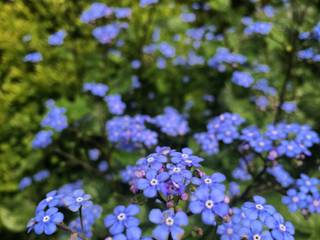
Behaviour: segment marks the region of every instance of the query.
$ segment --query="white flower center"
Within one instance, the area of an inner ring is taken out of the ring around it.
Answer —
[[[265,144],[264,142],[259,142],[259,144],[258,142],[259,146],[263,147]]]
[[[183,153],[181,156],[183,157],[181,158],[188,158],[189,157],[188,154]]]
[[[316,200],[314,200],[313,203],[314,206],[316,207],[320,206],[320,201]]]
[[[43,218],[43,222],[48,222],[50,220],[50,216],[46,215],[48,216],[44,216]]]
[[[226,131],[225,134],[226,135],[228,136],[232,134],[231,133],[230,131]]]
[[[123,221],[126,217],[127,216],[123,213],[120,213],[117,217],[117,218],[119,221]]]
[[[154,186],[158,184],[158,180],[156,179],[152,179],[150,182],[151,185]]]
[[[288,145],[287,149],[291,151],[292,149],[293,151],[293,146],[292,145]]]
[[[174,167],[173,170],[173,172],[177,173],[181,172],[181,169],[178,167]]]
[[[263,210],[264,209],[263,205],[259,204],[256,204],[256,209],[261,210]]]
[[[186,159],[185,162],[189,164],[192,163],[192,160]]]
[[[257,234],[256,233],[253,237],[254,240],[261,240],[261,236]]]
[[[212,183],[212,179],[208,178],[205,178],[204,181],[206,184],[211,184]]]
[[[280,224],[279,227],[280,230],[284,232],[285,230],[286,232],[286,226],[282,224]]]
[[[53,200],[53,198],[54,197],[50,196],[46,198],[46,202],[49,202]]]
[[[83,197],[78,197],[77,199],[76,197],[76,202],[80,203],[81,202],[84,200]]]
[[[154,161],[154,158],[152,157],[148,157],[147,160],[148,163],[150,163]]]
[[[205,206],[209,209],[211,209],[214,205],[214,204],[212,200],[208,200],[205,202]]]
[[[231,228],[227,228],[227,231],[226,231],[228,235],[234,234],[233,233],[233,229]]]
[[[174,222],[173,218],[169,217],[168,218],[167,217],[165,221],[166,225],[171,226],[175,223]]]
[[[306,181],[306,185],[309,186],[311,185],[311,183],[308,179],[308,181]]]
[[[292,198],[292,200],[295,204],[296,203],[299,201],[299,198],[295,196],[295,197]]]

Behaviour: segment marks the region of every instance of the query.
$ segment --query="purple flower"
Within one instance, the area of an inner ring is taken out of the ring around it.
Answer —
[[[149,220],[153,223],[158,225],[153,231],[153,237],[158,240],[167,240],[170,234],[173,240],[177,240],[181,239],[184,234],[184,230],[183,230],[182,226],[186,226],[188,223],[188,218],[186,214],[184,212],[180,211],[174,213],[174,211],[170,209],[171,210],[166,210],[162,212],[161,211],[160,209],[152,209],[149,214]]]

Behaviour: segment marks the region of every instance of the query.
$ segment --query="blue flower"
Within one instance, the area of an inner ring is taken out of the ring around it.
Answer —
[[[239,230],[240,226],[238,225],[236,225],[231,222],[226,222],[228,223],[223,223],[223,224],[218,226],[217,231],[217,232],[220,236],[220,239],[227,240],[238,240],[242,239],[239,236]]]
[[[248,88],[254,83],[254,79],[251,75],[251,74],[247,72],[235,71],[232,75],[232,82],[238,85],[243,87]]]
[[[81,14],[80,19],[82,22],[87,23],[96,20],[100,18],[106,17],[111,15],[113,11],[112,8],[109,7],[103,3],[96,3],[98,2],[94,3],[86,10]]]
[[[195,214],[200,214],[201,212],[201,216],[202,222],[208,225],[213,225],[217,224],[215,219],[216,215],[222,217],[228,214],[229,207],[228,206],[224,201],[224,197],[225,197],[223,192],[217,189],[200,188],[195,191],[195,192],[192,196],[189,206],[190,211]]]
[[[296,156],[300,154],[302,150],[300,146],[294,141],[290,140],[289,141],[285,140],[283,140],[278,147],[277,150],[280,155],[284,155],[290,158],[296,157]]]
[[[170,234],[173,240],[177,240],[182,239],[182,238],[184,234],[184,230],[180,227],[188,225],[188,219],[187,215],[183,212],[179,211],[175,214],[173,210],[166,210],[162,212],[161,211],[160,209],[152,209],[149,214],[149,220],[153,223],[158,225],[153,231],[152,233],[154,238],[158,240],[167,240]]]
[[[37,212],[41,210],[43,210],[47,207],[50,208],[58,206],[60,204],[62,195],[58,194],[59,193],[55,190],[52,191],[46,194],[46,198],[41,201],[40,202],[37,207]]]
[[[99,159],[101,153],[99,149],[95,148],[91,149],[89,149],[88,154],[90,160],[95,161]]]
[[[150,169],[146,174],[146,178],[140,179],[137,181],[137,185],[138,189],[143,190],[143,193],[145,197],[151,198],[155,197],[157,193],[157,191],[161,191],[161,190],[163,187],[163,183],[169,178],[169,174],[165,172],[160,173],[158,174],[156,170]]]
[[[135,215],[139,213],[140,210],[138,206],[132,204],[127,207],[121,205],[116,207],[113,212],[113,214],[108,215],[104,220],[104,224],[109,230],[109,231],[112,235],[116,235],[116,236],[122,233],[126,230],[126,232],[127,238],[123,238],[125,239],[132,240],[136,240],[140,239],[141,235],[141,230],[138,226],[140,222],[135,216],[134,218]],[[119,238],[122,236],[118,236]]]
[[[43,181],[49,177],[50,176],[50,172],[47,170],[42,170],[38,171],[37,173],[35,173],[33,177],[34,181],[39,182]]]
[[[66,116],[65,115],[66,109],[64,108],[57,107],[54,102],[49,100],[49,103],[47,103],[48,112],[41,122],[41,126],[44,127],[49,127],[53,129],[58,132],[60,132],[66,128],[68,127],[68,120]]]
[[[36,214],[35,219],[36,223],[34,226],[34,232],[39,235],[43,233],[47,235],[51,235],[56,231],[57,227],[56,225],[61,223],[62,222],[64,217],[62,213],[58,212],[58,208],[50,208],[46,211],[40,211]]]
[[[140,0],[140,7],[146,7],[146,6],[158,3],[159,0]]]
[[[282,199],[282,203],[288,206],[290,212],[295,212],[300,209],[304,208],[307,206],[306,197],[307,197],[304,193],[298,192],[294,189],[289,189],[287,192],[287,196],[283,196]]]
[[[285,102],[281,105],[281,109],[287,113],[292,113],[296,111],[297,107],[296,103],[294,102]]]
[[[273,217],[273,222],[271,226],[272,230],[271,233],[273,238],[277,240],[293,240],[294,238],[293,236],[295,232],[294,227],[291,222],[285,222],[283,218],[279,213],[275,213]]]
[[[141,230],[138,226],[140,222],[140,220],[133,216],[138,214],[140,210],[138,206],[132,204],[127,207],[121,205],[116,207],[113,212],[113,214],[108,215],[104,220],[104,225],[108,228],[110,233],[113,235],[118,235],[122,233],[126,230],[126,233],[129,240],[131,240],[140,239],[141,235]]]
[[[43,131],[39,131],[35,136],[32,142],[32,148],[35,149],[41,149],[45,148],[51,144],[52,142],[52,138],[53,132],[50,130],[41,130]]]
[[[88,92],[95,96],[101,97],[105,96],[105,95],[109,89],[110,88],[106,85],[102,83],[85,83],[83,86],[83,91]]]
[[[86,193],[81,189],[79,189],[74,191],[68,196],[64,197],[63,202],[64,200],[64,204],[72,211],[75,212],[82,208],[88,207],[92,205],[92,202],[88,200],[92,197],[88,194],[84,194]]]
[[[114,94],[105,97],[104,100],[107,104],[108,106],[109,112],[116,115],[120,115],[123,114],[123,113],[126,108],[126,104],[122,101],[121,97],[122,96],[118,94]]]
[[[269,217],[275,213],[275,209],[273,206],[266,204],[266,200],[262,197],[258,196],[253,196],[254,202],[245,202],[243,205],[242,209],[249,219],[253,220],[260,219],[261,221],[265,221],[267,217]]]
[[[114,8],[116,18],[120,19],[127,18],[131,17],[132,11],[130,8],[124,7],[126,8]]]
[[[31,53],[30,53],[26,55],[25,56],[23,60],[25,61],[23,62],[30,62],[35,63],[39,62],[43,60],[42,54],[38,52],[33,52]]]
[[[104,160],[102,161],[98,164],[98,168],[100,172],[106,172],[108,170],[109,166],[108,162]]]
[[[189,130],[188,122],[187,121],[184,116],[181,115],[177,110],[172,107],[166,107],[164,110],[164,114],[156,116],[151,122],[160,127],[162,132],[165,133],[170,136],[181,136],[186,134]]]
[[[54,46],[58,46],[63,44],[65,36],[66,36],[66,32],[64,30],[60,30],[62,31],[59,31],[49,36],[48,41],[49,45]]]
[[[32,180],[31,177],[25,177],[21,179],[19,183],[19,189],[22,190],[23,190],[32,184]]]
[[[214,173],[210,176],[205,175],[200,178],[192,178],[192,183],[196,185],[200,186],[200,188],[204,188],[217,189],[223,192],[225,191],[225,187],[224,184],[222,184],[225,180],[226,179],[224,175],[220,173]]]
[[[305,193],[309,192],[314,193],[318,192],[319,182],[320,184],[319,179],[315,178],[311,178],[305,174],[301,174],[300,177],[301,178],[297,180],[296,183],[297,186],[300,190],[301,191]]]
[[[269,34],[272,29],[272,23],[266,22],[253,22],[246,26],[246,28],[244,30],[245,35],[249,36],[255,34],[265,35]]]
[[[188,167],[200,167],[200,165],[199,163],[203,161],[203,159],[199,157],[192,155],[193,151],[189,148],[183,148],[182,151],[182,153],[178,152],[172,152],[171,154],[172,158],[171,161],[176,164],[180,163]]]

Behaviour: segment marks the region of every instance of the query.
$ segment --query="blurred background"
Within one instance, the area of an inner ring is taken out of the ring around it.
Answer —
[[[51,151],[33,150],[31,142],[40,128],[40,122],[46,112],[45,102],[49,99],[54,99],[57,105],[65,108],[72,131],[64,132],[55,140],[68,149],[74,149],[73,155],[83,155],[92,145],[92,135],[97,142],[104,143],[104,123],[109,117],[104,103],[83,93],[83,83],[94,82],[108,84],[110,93],[120,94],[127,105],[126,114],[146,114],[153,116],[162,113],[165,106],[172,106],[188,117],[191,132],[180,140],[167,137],[160,140],[161,144],[179,148],[187,145],[199,150],[191,136],[195,133],[205,129],[208,119],[224,112],[238,113],[250,124],[263,127],[277,119],[311,125],[315,131],[320,132],[320,99],[319,62],[298,52],[312,47],[315,52],[319,51],[319,39],[301,39],[301,33],[311,31],[319,20],[320,1],[254,1],[234,0],[182,1],[161,0],[157,3],[144,6],[139,0],[101,0],[112,9],[130,8],[89,22],[82,13],[94,2],[87,0],[7,0],[0,3],[0,233],[2,240],[25,239],[45,239],[34,234],[26,235],[25,226],[34,213],[35,206],[49,191],[70,182],[82,180],[86,189],[104,209],[104,215],[120,202],[125,203],[128,196],[132,196],[127,185],[118,182],[113,185],[90,170],[89,159],[82,163],[73,163],[66,155],[62,156]],[[296,239],[320,239],[320,220],[317,215],[305,220],[300,213],[289,213],[279,200],[280,196],[271,192],[267,199],[296,226]],[[232,73],[237,70],[251,71],[255,79],[266,79],[277,92],[268,95],[257,90],[240,87],[231,82]],[[208,157],[207,169],[220,171],[230,177],[232,169],[237,165],[239,158],[234,152],[235,146],[222,148],[218,155]],[[112,156],[115,168],[119,171],[146,154],[145,149],[132,153],[115,151]],[[272,29],[269,35],[248,33],[245,16],[253,20],[272,23]],[[318,177],[319,151],[318,145],[302,170]],[[59,30],[65,33],[62,44],[51,44],[48,38]],[[95,228],[97,239],[103,239],[106,233],[101,220]],[[107,24],[116,24],[105,36],[93,30]],[[278,105],[286,102],[294,104],[294,111],[279,110]],[[21,187],[21,180],[27,176],[33,179],[29,187]],[[293,176],[300,175],[293,163],[287,163]],[[69,239],[64,234],[46,239]],[[118,172],[109,172],[110,179],[117,179]],[[230,53],[239,54],[246,58],[244,62]],[[29,53],[41,53],[37,55],[26,57]],[[150,227],[147,222],[143,222],[145,229]]]

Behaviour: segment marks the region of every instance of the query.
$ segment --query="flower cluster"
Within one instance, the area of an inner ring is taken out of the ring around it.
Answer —
[[[240,135],[239,136],[238,128],[245,120],[238,115],[239,114],[224,113],[214,118],[208,122],[207,127],[208,131],[207,132],[195,134],[195,138],[197,142],[201,145],[202,150],[209,154],[213,154],[218,152],[218,141],[222,141],[223,143],[228,144],[232,143],[234,140],[238,139]]]
[[[292,212],[297,212],[295,211],[300,210],[302,214],[306,215],[310,213],[315,213],[320,214],[320,193],[319,191],[320,183],[319,179],[315,178],[311,178],[305,174],[301,174],[300,178],[296,180],[292,187],[287,191],[287,195],[283,196],[282,200],[283,204],[287,205],[288,209]]]
[[[93,3],[88,9],[81,13],[80,20],[85,23],[89,23],[98,19],[101,18],[110,16],[113,12],[112,8],[111,8],[106,5],[102,3]]]
[[[150,117],[143,115],[137,115],[133,117],[128,116],[116,117],[111,119],[106,122],[106,128],[108,139],[111,143],[115,143],[118,148],[129,151],[139,148],[144,147],[142,146],[151,147],[157,143],[157,133],[153,131],[148,129],[144,124],[149,121]]]
[[[32,146],[34,149],[38,149],[45,148],[52,143],[52,139],[54,131],[56,132],[60,132],[66,128],[68,127],[68,120],[66,116],[65,115],[66,110],[65,108],[61,108],[56,106],[54,101],[52,100],[48,100],[46,104],[47,107],[49,111],[45,117],[43,119],[41,123],[41,127],[46,127],[51,129],[49,130],[42,130],[37,133],[34,138],[32,142]]]
[[[217,232],[220,236],[221,239],[278,239],[276,240],[294,239],[294,226],[289,222],[285,221],[283,217],[275,210],[273,206],[267,204],[265,198],[258,196],[254,196],[254,202],[245,202],[240,209],[236,208],[232,209],[232,216],[229,221],[224,223],[217,228]]]
[[[92,204],[90,200],[90,195],[84,193],[83,189],[79,189],[80,185],[76,182],[77,183],[68,184],[62,187],[58,190],[54,190],[48,193],[45,199],[41,200],[36,208],[35,217],[30,220],[27,226],[29,232],[34,231],[37,235],[43,234],[50,235],[57,231],[55,230],[63,224],[64,215],[58,210],[61,208],[66,208],[74,212],[77,211],[82,211],[82,215],[90,218],[97,219],[97,212],[93,210]],[[86,208],[92,207],[90,210]]]
[[[233,72],[231,81],[235,84],[241,86],[245,88],[249,88],[254,82],[254,79],[251,74],[247,72],[236,71],[234,72]]]
[[[222,72],[226,70],[226,64],[228,64],[232,66],[235,65],[244,64],[247,60],[248,59],[244,56],[240,54],[231,53],[229,49],[220,47],[216,50],[216,54],[211,58],[208,61],[208,65],[213,68],[217,69],[218,71]]]
[[[272,23],[266,22],[253,22],[251,19],[247,21],[242,22],[246,25],[246,26],[244,30],[244,34],[248,36],[255,34],[263,35],[267,35],[271,32],[272,28]]]
[[[105,97],[104,98],[105,102],[106,102],[110,113],[114,114],[115,115],[122,115],[126,107],[126,104],[122,101],[121,96],[122,95],[116,94],[112,94],[114,95],[109,95]]]
[[[106,85],[102,83],[85,83],[83,86],[83,91],[88,92],[90,92],[92,95],[100,97],[104,97],[108,91],[109,89],[110,88]]]
[[[180,114],[177,110],[172,107],[166,107],[164,110],[164,114],[156,116],[156,117],[151,120],[151,123],[155,124],[156,126],[160,127],[162,132],[170,136],[181,136],[186,134],[189,130],[188,122],[186,121],[185,117]]]
[[[309,126],[305,125],[300,125],[295,123],[289,124],[284,123],[280,123],[275,125],[268,125],[267,130],[263,133],[260,132],[258,128],[252,126],[244,128],[240,138],[248,143],[253,150],[258,153],[268,153],[268,157],[271,161],[281,156],[285,156],[289,158],[300,157],[305,155],[309,156],[311,154],[308,148],[312,147],[314,144],[319,143],[319,137]]]

